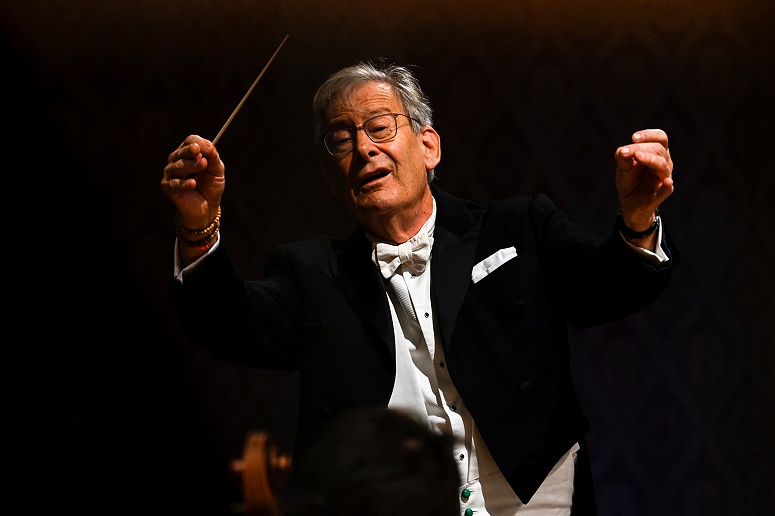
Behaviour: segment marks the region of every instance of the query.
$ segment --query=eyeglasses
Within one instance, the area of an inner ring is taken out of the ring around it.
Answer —
[[[353,128],[341,128],[328,133],[323,138],[324,146],[330,155],[335,157],[342,156],[352,151],[354,147],[355,137],[357,130],[362,128],[371,141],[375,143],[379,143],[389,141],[395,138],[398,128],[397,117],[403,116],[413,121],[417,121],[407,115],[400,113],[386,113],[371,118],[367,120],[362,124]]]

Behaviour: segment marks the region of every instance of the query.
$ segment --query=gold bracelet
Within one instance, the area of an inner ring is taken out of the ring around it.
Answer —
[[[181,232],[190,235],[199,236],[211,233],[215,229],[219,228],[221,213],[221,207],[219,206],[216,216],[210,224],[206,227],[202,229],[193,230],[186,228],[180,224],[179,217],[177,211],[175,214],[175,220],[178,232],[178,235],[182,237]]]
[[[184,232],[184,228],[178,225],[176,232],[179,239],[189,244],[196,245],[200,242],[204,242],[208,238],[218,231],[220,227],[220,221],[217,219],[206,229],[208,233],[206,234],[200,234],[196,236],[205,236],[199,239],[193,240],[187,237],[187,236]]]

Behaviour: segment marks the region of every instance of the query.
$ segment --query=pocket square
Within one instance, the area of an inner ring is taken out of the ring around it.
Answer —
[[[476,283],[505,263],[518,256],[515,247],[512,247],[501,249],[475,265],[472,271],[472,281]]]

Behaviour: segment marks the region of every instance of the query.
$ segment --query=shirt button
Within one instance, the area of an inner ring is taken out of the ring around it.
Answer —
[[[464,498],[469,498],[471,493],[469,489],[466,488],[461,491],[461,496]]]
[[[444,362],[440,362],[439,365],[440,368],[444,368],[445,367],[445,363]]]
[[[454,406],[450,406],[450,410],[452,410],[454,412],[458,411],[457,410],[456,406],[452,405]]]
[[[428,318],[429,317],[429,313],[427,312],[424,313],[425,318]]]
[[[473,516],[474,511],[470,508],[468,508],[464,511],[464,515],[467,516]]]
[[[459,456],[459,460],[461,461],[464,460],[465,456],[464,454],[460,454]]]

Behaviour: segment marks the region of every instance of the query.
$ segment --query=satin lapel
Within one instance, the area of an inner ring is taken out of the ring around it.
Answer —
[[[471,280],[471,276],[479,234],[481,208],[458,200],[439,190],[433,189],[437,204],[437,216],[431,262],[431,276],[433,294],[442,342],[445,349],[448,347],[458,314]]]
[[[432,254],[431,278],[434,299],[441,337],[445,349],[447,349],[455,324],[456,319],[471,280],[471,275],[477,242],[478,226],[472,232],[460,238],[442,228],[437,227],[434,234],[434,242]]]
[[[395,358],[394,334],[383,280],[370,258],[371,246],[361,230],[357,230],[346,242],[341,253],[338,258],[338,266],[333,266],[333,273],[339,286],[353,309],[374,339],[386,347],[392,357]]]

